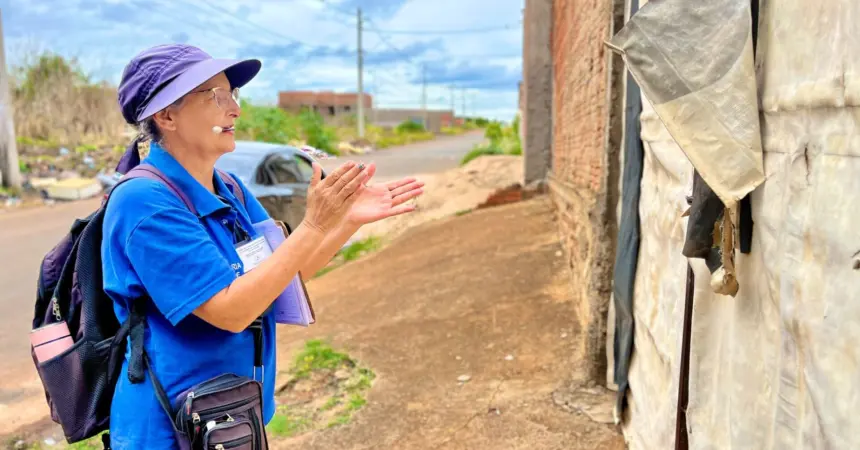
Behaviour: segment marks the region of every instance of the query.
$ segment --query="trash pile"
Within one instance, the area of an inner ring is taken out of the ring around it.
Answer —
[[[105,188],[113,184],[113,168],[118,162],[124,150],[123,146],[103,146],[83,145],[72,149],[61,147],[54,149],[36,146],[23,147],[19,158],[23,180],[21,192],[0,192],[0,205],[10,209],[33,202],[51,204],[56,201],[82,200],[100,195]]]

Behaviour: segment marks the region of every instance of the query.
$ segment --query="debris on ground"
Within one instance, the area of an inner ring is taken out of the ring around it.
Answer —
[[[93,178],[68,178],[46,186],[43,189],[49,199],[70,201],[86,199],[94,197],[102,193],[103,189],[102,184],[97,180]]]

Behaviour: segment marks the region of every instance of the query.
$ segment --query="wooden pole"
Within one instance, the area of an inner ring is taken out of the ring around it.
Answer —
[[[5,59],[5,48],[2,25],[2,10],[0,10],[0,185],[15,189],[20,189],[22,184],[14,129],[12,105]]]

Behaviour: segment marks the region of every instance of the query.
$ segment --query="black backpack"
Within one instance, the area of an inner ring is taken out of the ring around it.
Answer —
[[[68,234],[43,258],[40,269],[32,330],[61,321],[66,323],[74,344],[58,355],[40,363],[31,347],[31,353],[43,386],[53,421],[61,425],[67,442],[72,443],[84,440],[108,430],[112,399],[127,345],[127,339],[132,338],[133,348],[142,348],[142,333],[132,332],[135,323],[141,323],[141,311],[133,310],[128,320],[120,325],[115,315],[112,299],[104,292],[101,253],[104,215],[111,191],[128,180],[143,177],[163,182],[196,215],[196,210],[187,196],[167,177],[152,165],[140,164],[133,168],[104,196],[101,206],[87,218],[75,220]],[[129,380],[139,383],[144,379],[144,364],[139,351],[133,351],[129,367]],[[235,179],[223,171],[215,170],[225,183],[233,186],[233,190],[241,202],[245,201],[243,192]],[[107,449],[109,439],[105,433],[104,441]]]

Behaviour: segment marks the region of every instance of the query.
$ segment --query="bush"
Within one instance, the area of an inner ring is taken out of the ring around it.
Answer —
[[[265,142],[286,144],[295,139],[300,138],[301,125],[296,117],[291,115],[279,108],[274,107],[256,106],[242,100],[242,113],[235,125],[237,138]]]
[[[420,123],[412,121],[405,121],[397,126],[395,131],[400,134],[407,133],[420,133],[426,131],[424,125]]]
[[[488,155],[522,155],[522,147],[519,135],[519,128],[520,120],[518,115],[510,126],[506,127],[497,121],[487,122],[485,130],[485,138],[490,141],[488,145],[479,145],[474,147],[461,161],[461,166],[481,156]]]
[[[104,83],[95,83],[85,74],[77,61],[48,52],[22,55],[21,64],[10,68],[10,90],[15,130],[24,153],[34,147],[55,149],[62,145],[72,148],[84,144],[104,145],[128,140],[123,135],[127,128],[117,105],[117,92],[115,87]]]
[[[464,157],[461,161],[461,165],[466,165],[471,161],[481,156],[488,155],[500,155],[504,153],[501,148],[492,144],[484,146],[476,146],[467,154]]]
[[[337,138],[334,128],[326,125],[320,114],[311,110],[305,109],[300,113],[299,118],[303,131],[306,142],[311,146],[333,154],[337,154],[337,150],[335,146]]]
[[[498,146],[503,138],[503,132],[501,126],[497,121],[488,125],[485,131],[485,137],[492,143]]]

